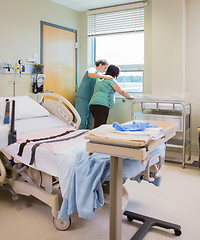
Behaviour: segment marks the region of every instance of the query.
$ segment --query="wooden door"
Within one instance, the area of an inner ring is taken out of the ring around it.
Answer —
[[[44,91],[47,90],[61,95],[67,99],[74,105],[75,101],[76,79],[76,30],[69,29],[64,27],[62,27],[44,22],[41,22],[41,63],[44,64],[44,73],[46,77],[44,81]]]

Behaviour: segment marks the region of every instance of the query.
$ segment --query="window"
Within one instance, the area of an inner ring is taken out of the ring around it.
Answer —
[[[121,87],[129,93],[139,93],[143,92],[144,86],[144,7],[125,10],[94,14],[88,15],[88,33],[89,51],[90,49],[89,57],[93,59],[93,62],[98,59],[106,59],[109,63],[118,65],[121,70],[120,74],[117,80]]]
[[[137,70],[123,71],[123,69],[120,73],[119,77],[117,79],[118,82],[121,87],[122,88],[127,92],[130,94],[133,93],[142,93],[143,91],[143,70]]]
[[[121,70],[120,74],[117,80],[120,86],[125,90],[130,93],[142,93],[143,91],[144,55],[144,32],[138,33],[132,33],[111,35],[101,36],[97,36],[95,39],[94,49],[95,59],[101,59],[101,58],[105,59],[110,63],[115,64],[119,66]],[[120,96],[118,93],[116,96]]]

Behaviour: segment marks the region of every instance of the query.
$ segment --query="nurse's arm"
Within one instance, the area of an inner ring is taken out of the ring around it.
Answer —
[[[134,97],[131,97],[127,92],[122,89],[121,88],[117,82],[116,84],[112,85],[112,88],[121,95],[127,99],[134,99]]]
[[[103,78],[111,80],[113,80],[113,77],[109,75],[100,74],[92,73],[88,73],[88,77],[91,78]]]

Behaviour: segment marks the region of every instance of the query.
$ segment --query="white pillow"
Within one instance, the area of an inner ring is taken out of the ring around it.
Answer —
[[[49,116],[49,112],[42,106],[38,103],[26,95],[24,96],[8,97],[9,100],[15,100],[15,118],[16,120],[23,119],[32,118]],[[0,98],[0,102],[5,102],[6,97],[2,98]]]

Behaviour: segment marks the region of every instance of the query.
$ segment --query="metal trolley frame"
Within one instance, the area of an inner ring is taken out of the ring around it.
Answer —
[[[185,167],[187,161],[191,160],[191,138],[192,134],[191,123],[191,104],[187,102],[180,100],[174,100],[152,99],[137,99],[133,101],[132,107],[132,111],[131,115],[134,120],[142,120],[173,121],[177,122],[177,133],[182,134],[182,138],[178,144],[172,139],[172,143],[168,143],[167,146],[173,148],[178,148],[182,150],[182,154],[181,161],[183,168]],[[136,111],[136,105],[139,105],[140,112]],[[188,148],[187,155],[186,154],[186,147]],[[144,111],[151,111],[147,113]],[[188,130],[188,134],[186,134],[187,132]]]

